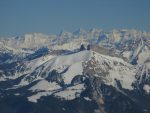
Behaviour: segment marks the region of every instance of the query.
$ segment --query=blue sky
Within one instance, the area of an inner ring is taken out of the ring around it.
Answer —
[[[30,33],[39,32],[47,34],[58,34],[61,30],[74,31],[80,28],[88,29],[93,28],[100,28],[106,30],[110,30],[115,28],[118,29],[126,28],[131,29],[133,28],[143,30],[150,31],[150,0],[0,0],[0,36],[10,36],[23,35],[26,33]]]

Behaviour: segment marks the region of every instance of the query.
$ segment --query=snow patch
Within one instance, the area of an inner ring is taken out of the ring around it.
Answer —
[[[143,89],[144,89],[146,93],[150,94],[150,85],[144,85]]]
[[[52,94],[54,92],[38,92],[38,93],[29,97],[28,96],[28,101],[36,103],[38,100],[39,99],[43,96],[47,96]]]
[[[45,80],[43,80],[39,81],[36,85],[32,86],[29,90],[32,90],[33,92],[38,91],[44,91],[42,90],[47,91],[51,91],[61,88],[56,82],[49,82]]]
[[[63,74],[64,81],[66,84],[70,84],[75,75],[81,75],[83,71],[82,63],[81,62],[77,62],[79,63],[72,64],[69,68],[66,73]]]
[[[81,92],[85,89],[84,84],[79,84],[71,87],[69,87],[63,91],[61,91],[57,93],[55,93],[55,96],[58,97],[68,100],[73,100],[74,99],[81,94]]]

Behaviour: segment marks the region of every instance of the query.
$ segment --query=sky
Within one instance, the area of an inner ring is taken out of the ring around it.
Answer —
[[[81,28],[88,30],[92,28],[98,28],[106,30],[117,29],[134,29],[150,31],[150,0],[0,0],[0,37],[10,36],[14,36],[23,35],[27,33],[33,33],[38,32],[46,34],[59,34],[59,32],[63,30],[70,31],[74,31]]]

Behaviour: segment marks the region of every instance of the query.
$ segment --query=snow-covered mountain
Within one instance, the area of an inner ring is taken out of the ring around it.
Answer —
[[[54,45],[62,45],[70,43],[74,41],[76,42],[74,43],[80,42],[79,44],[84,43],[82,42],[94,43],[94,44],[96,43],[100,45],[107,46],[112,46],[113,48],[113,44],[117,44],[126,43],[131,44],[131,41],[136,41],[136,39],[140,39],[143,38],[146,40],[150,38],[150,33],[148,32],[144,32],[132,29],[130,30],[124,30],[126,29],[120,30],[104,31],[100,29],[93,28],[88,31],[85,30],[80,28],[80,29],[74,32],[63,31],[58,35],[45,35],[40,33],[28,34],[27,34],[23,36],[11,37],[7,38],[3,37],[0,38],[0,47],[5,46],[5,48],[7,48],[11,50],[16,49],[30,48],[29,49],[37,48],[45,46],[48,46],[49,48],[53,48],[55,49]],[[68,49],[72,49],[70,46]]]
[[[41,109],[38,110],[45,113],[49,112],[58,113],[68,113],[73,111],[87,113],[150,113],[150,46],[150,33],[136,30],[120,30],[104,31],[100,29],[93,28],[88,31],[80,28],[80,29],[74,32],[63,31],[58,35],[45,35],[40,33],[28,34],[20,37],[0,38],[0,103],[8,105],[4,101],[10,96],[8,100],[18,102],[22,100],[24,104],[19,105],[24,109],[28,106],[30,108],[30,112],[36,113],[35,107],[42,106],[49,111],[45,112]],[[21,110],[16,106],[15,111]],[[77,105],[81,103],[81,107]],[[48,108],[46,106],[50,104]],[[8,106],[9,109],[12,109]]]

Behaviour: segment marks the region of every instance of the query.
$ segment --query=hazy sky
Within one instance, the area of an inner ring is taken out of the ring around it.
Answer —
[[[47,34],[58,34],[61,30],[74,31],[80,28],[88,29],[93,28],[101,28],[105,30],[109,30],[114,28],[119,29],[126,28],[130,28],[128,29],[134,28],[142,30],[150,31],[150,0],[0,0],[0,36],[11,36],[22,35],[26,33],[40,32]]]

